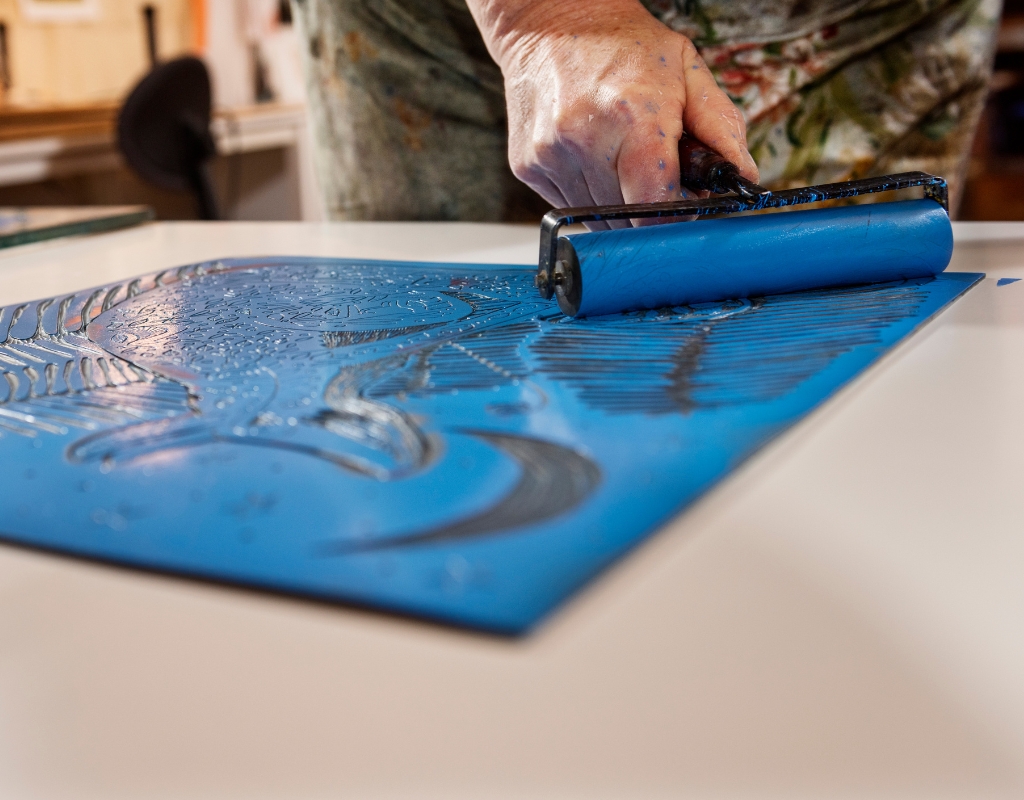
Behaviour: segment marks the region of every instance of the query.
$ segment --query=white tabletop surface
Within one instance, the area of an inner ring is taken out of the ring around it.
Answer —
[[[996,277],[1024,277],[1024,224],[958,224],[953,269],[988,272],[989,278],[563,607],[534,636],[508,641],[360,611],[116,568],[0,545],[0,798],[259,798],[1022,797],[1024,782],[1024,281],[997,287]],[[198,260],[229,256],[291,254],[535,264],[536,231],[514,226],[447,224],[174,223],[0,251],[0,305],[43,297]]]

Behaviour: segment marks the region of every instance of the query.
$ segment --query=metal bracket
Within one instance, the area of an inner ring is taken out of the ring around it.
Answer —
[[[556,272],[558,232],[562,226],[578,222],[662,217],[667,216],[709,216],[791,206],[923,186],[925,197],[935,200],[949,214],[946,179],[923,172],[908,172],[893,175],[773,192],[765,191],[750,198],[730,195],[693,200],[689,199],[664,203],[555,209],[547,213],[541,222],[540,253],[535,284],[544,299],[552,299],[562,270]]]

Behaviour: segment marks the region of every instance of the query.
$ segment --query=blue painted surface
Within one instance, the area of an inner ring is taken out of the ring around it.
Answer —
[[[376,607],[507,633],[523,632],[772,438],[806,414],[980,277],[958,273],[883,285],[572,320],[536,297],[531,269],[292,258],[205,264],[0,311],[0,532],[9,540],[115,562]]]
[[[1001,278],[997,280],[997,286],[1003,286],[1011,284],[1022,280],[1018,278]]]
[[[583,284],[579,315],[592,316],[612,313],[623,308],[657,308],[669,305],[709,302],[724,298],[761,296],[806,289],[928,277],[943,271],[951,259],[953,240],[949,218],[937,203],[927,199],[737,217],[573,235],[568,236],[579,257]]]

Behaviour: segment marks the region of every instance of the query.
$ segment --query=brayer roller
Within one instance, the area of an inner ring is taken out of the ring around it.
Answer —
[[[691,188],[708,190],[720,196],[653,204],[556,209],[544,216],[536,285],[544,299],[556,298],[562,312],[571,316],[587,316],[775,294],[802,290],[936,276],[949,264],[953,245],[945,179],[920,171],[776,192],[771,192],[741,177],[733,164],[684,135],[680,148],[682,182]],[[698,218],[785,207],[910,188],[922,187],[924,199],[906,200],[704,220]],[[576,222],[643,218],[686,215],[697,220],[559,236],[560,227]]]

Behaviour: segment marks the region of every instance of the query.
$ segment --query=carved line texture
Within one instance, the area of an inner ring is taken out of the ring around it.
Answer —
[[[66,451],[71,462],[127,460],[166,449],[220,443],[285,450],[318,458],[359,476],[378,481],[396,481],[425,470],[440,457],[444,443],[404,406],[407,400],[442,400],[446,395],[527,385],[542,377],[570,390],[589,409],[608,415],[690,413],[700,409],[769,401],[794,390],[853,347],[880,344],[880,333],[892,323],[915,313],[927,295],[915,284],[805,293],[703,309],[681,308],[579,321],[567,319],[531,298],[519,300],[498,277],[469,276],[438,292],[473,310],[467,318],[377,330],[299,331],[317,341],[322,355],[340,358],[336,372],[318,391],[324,408],[309,415],[283,404],[287,390],[273,370],[292,357],[270,325],[217,322],[236,312],[245,317],[262,299],[273,297],[279,317],[292,311],[280,295],[298,290],[276,282],[274,268],[253,269],[248,294],[201,297],[174,343],[181,359],[205,362],[231,389],[212,382],[200,392],[163,373],[159,361],[147,364],[114,355],[90,338],[90,325],[101,314],[155,290],[181,283],[183,288],[230,268],[216,262],[168,270],[127,282],[0,309],[0,431],[25,436],[85,431]],[[499,533],[538,524],[577,507],[601,485],[601,471],[593,459],[554,442],[496,431],[452,429],[487,444],[517,463],[521,477],[505,496],[476,514],[438,526],[372,542],[323,542],[320,555],[352,555],[382,548],[417,546]],[[129,313],[155,314],[155,306],[131,304]],[[318,268],[316,263],[293,266],[297,273]],[[320,324],[307,313],[304,324]]]
[[[97,317],[120,303],[161,286],[198,278],[219,268],[217,264],[198,264],[63,296],[0,308],[0,431],[34,438],[39,432],[64,433],[71,427],[94,431],[100,427],[189,412],[189,399],[184,388],[138,365],[108,353],[89,339],[85,328]]]

